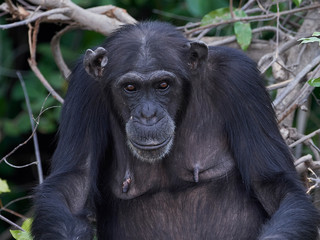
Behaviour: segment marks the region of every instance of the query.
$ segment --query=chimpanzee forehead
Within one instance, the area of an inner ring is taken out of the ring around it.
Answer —
[[[157,81],[160,79],[177,79],[177,77],[174,73],[163,70],[156,70],[158,71],[145,72],[141,72],[131,71],[127,73],[126,73],[117,79],[115,83],[116,85],[120,85],[128,81],[135,81],[140,82],[151,81],[151,82],[155,80]]]
[[[123,27],[109,38],[104,46],[108,53],[108,63],[106,71],[110,78],[114,79],[128,72],[133,71],[144,73],[160,70],[166,70],[170,72],[182,72],[186,68],[185,45],[188,41],[184,36],[171,25],[160,23],[146,24],[142,23],[137,25],[128,25]]]

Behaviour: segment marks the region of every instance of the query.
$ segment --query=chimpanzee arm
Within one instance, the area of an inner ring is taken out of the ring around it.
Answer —
[[[94,178],[98,175],[97,170],[97,161],[103,157],[103,153],[106,148],[106,139],[108,135],[108,125],[107,114],[103,100],[101,87],[85,71],[81,62],[73,72],[65,102],[62,110],[58,145],[52,160],[52,167],[50,176],[38,188],[35,195],[35,215],[32,227],[32,233],[35,240],[51,240],[92,239],[92,231],[89,223],[87,219],[86,205],[91,201],[95,180]]]
[[[319,224],[319,216],[315,209],[307,198],[306,195],[294,177],[284,175],[275,177],[273,181],[256,183],[253,184],[255,189],[255,195],[266,210],[270,217],[270,220],[264,225],[259,238],[261,240],[275,239],[310,240],[317,239],[317,224]]]
[[[279,132],[273,109],[270,102],[269,96],[263,85],[258,71],[254,63],[240,52],[234,50],[219,48],[211,59],[217,67],[215,74],[216,83],[213,90],[217,94],[213,98],[221,110],[221,115],[225,121],[225,127],[230,149],[237,163],[248,192],[258,199],[271,218],[263,228],[259,239],[289,239],[306,240],[316,239],[319,220],[318,214],[306,196],[294,168],[292,156],[288,149]]]

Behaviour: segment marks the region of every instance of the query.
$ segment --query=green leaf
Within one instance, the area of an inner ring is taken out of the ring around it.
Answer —
[[[226,20],[231,18],[230,12],[229,8],[220,8],[210,12],[203,17],[201,21],[201,26],[205,26],[206,25],[220,22],[222,20]]]
[[[23,222],[22,227],[26,232],[31,232],[31,227],[33,220],[32,218],[29,218],[27,219]]]
[[[312,36],[319,37],[320,37],[320,32],[314,32],[312,35]]]
[[[19,240],[32,240],[31,231],[31,227],[33,219],[29,218],[23,222],[22,227],[25,231],[17,230],[10,230],[10,232],[12,235],[14,239]]]
[[[302,44],[306,43],[319,42],[320,44],[320,39],[316,37],[311,37],[309,38],[301,38],[297,41],[303,41],[301,42]]]
[[[0,195],[1,193],[10,192],[10,190],[6,180],[2,180],[0,177]]]
[[[302,1],[303,0],[293,0],[294,4],[298,7],[299,7]]]
[[[320,77],[318,78],[308,80],[308,84],[314,87],[320,87]]]
[[[238,44],[240,45],[241,49],[245,51],[249,46],[251,42],[252,38],[252,30],[250,24],[251,23],[247,23],[237,22],[234,25],[234,30]],[[245,17],[247,16],[245,12],[241,10],[237,10],[233,13],[235,13],[236,17]]]

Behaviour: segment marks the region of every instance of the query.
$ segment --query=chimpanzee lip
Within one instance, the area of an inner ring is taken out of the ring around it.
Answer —
[[[135,147],[141,150],[156,150],[167,145],[170,142],[171,138],[172,137],[169,137],[162,142],[158,144],[146,144],[138,143],[132,140],[130,140],[131,144]]]

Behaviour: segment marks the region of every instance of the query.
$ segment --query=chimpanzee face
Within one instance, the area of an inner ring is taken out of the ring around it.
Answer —
[[[169,153],[173,143],[178,111],[183,110],[188,99],[190,80],[195,74],[202,62],[206,60],[208,53],[208,48],[204,43],[187,41],[181,34],[170,36],[152,35],[152,39],[143,35],[146,33],[138,34],[134,33],[134,37],[128,38],[129,32],[122,32],[126,34],[121,40],[121,45],[116,38],[112,38],[105,48],[101,46],[94,50],[87,49],[83,61],[86,72],[107,87],[110,92],[113,110],[111,111],[123,124],[123,129],[126,135],[127,143],[132,152],[138,159],[149,162],[153,162],[162,159]]]
[[[181,81],[174,73],[163,70],[158,70],[147,73],[141,73],[133,71],[127,73],[118,78],[112,85],[111,89],[113,97],[113,102],[120,116],[125,124],[125,130],[127,139],[127,143],[132,152],[138,159],[149,162],[153,162],[161,159],[169,153],[174,140],[175,124],[174,120],[180,104],[179,96],[181,95]]]

